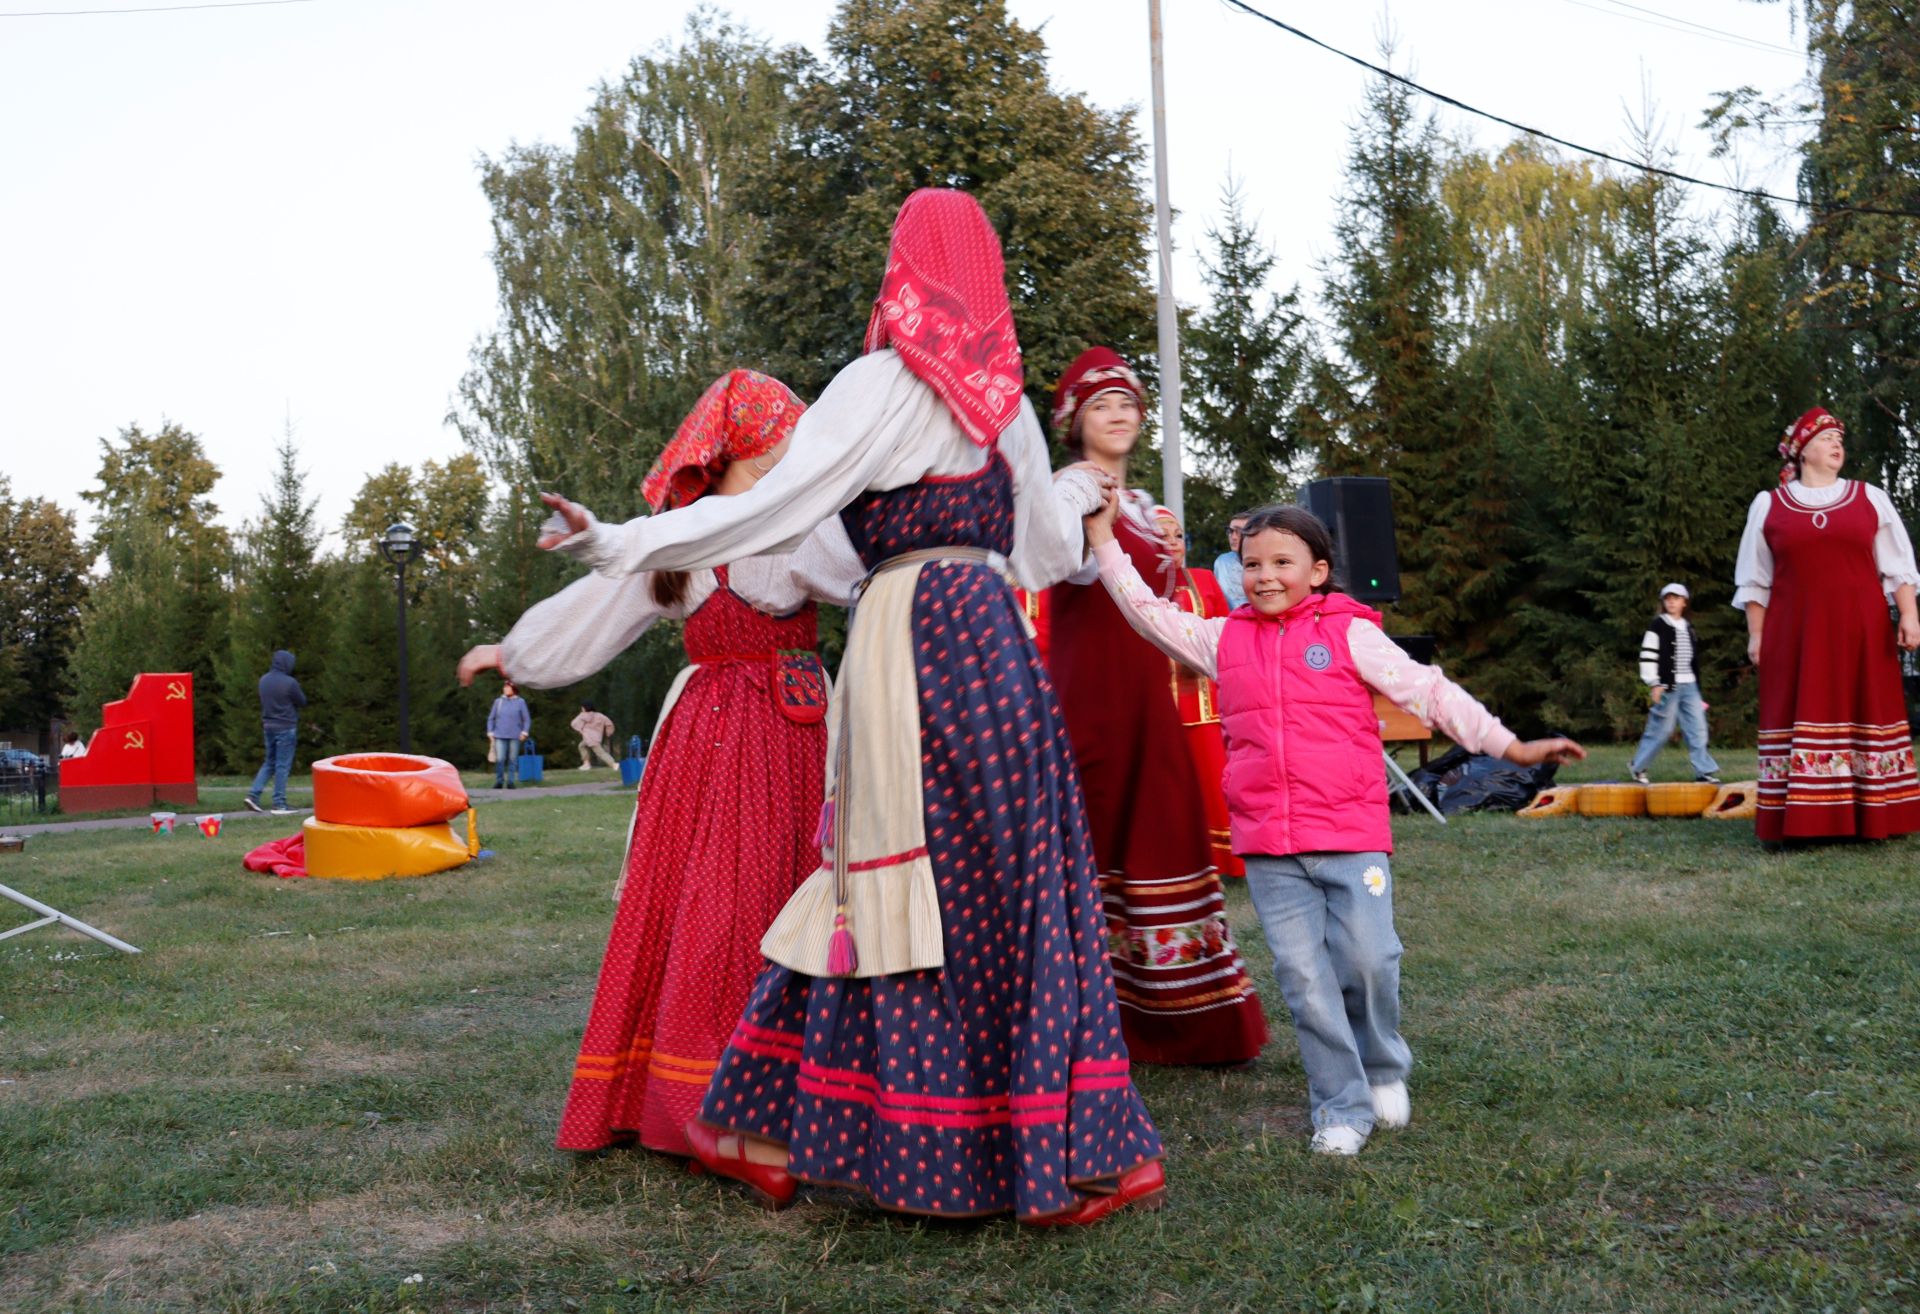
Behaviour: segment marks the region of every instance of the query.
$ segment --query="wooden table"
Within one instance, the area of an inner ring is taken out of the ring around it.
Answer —
[[[1375,714],[1380,724],[1383,743],[1388,745],[1405,742],[1417,743],[1420,766],[1425,767],[1428,762],[1432,731],[1417,718],[1396,705],[1383,694],[1376,692],[1372,695]]]

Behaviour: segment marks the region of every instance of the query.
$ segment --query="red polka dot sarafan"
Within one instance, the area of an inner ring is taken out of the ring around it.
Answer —
[[[921,724],[924,822],[944,926],[945,968],[864,979],[808,978],[776,965],[767,967],[712,1081],[700,1116],[716,1126],[787,1144],[796,1177],[863,1190],[889,1210],[959,1217],[1004,1212],[1031,1219],[1077,1206],[1087,1185],[1096,1189],[1163,1151],[1129,1075],[1084,814],[1058,704],[1005,581],[982,564],[958,561],[921,567],[911,618]],[[980,474],[862,495],[842,515],[851,540],[868,566],[917,548],[969,546],[1009,552],[1013,522],[1011,474],[997,454]]]
[[[760,613],[731,590],[724,566],[713,594],[686,619],[685,644],[695,670],[658,733],[639,792],[621,896],[557,1140],[563,1150],[593,1150],[636,1139],[649,1148],[687,1156],[683,1125],[693,1117],[763,963],[758,947],[764,932],[794,889],[819,865],[814,841],[823,789],[826,726],[798,723],[779,711],[774,687],[776,651],[815,648],[816,610],[812,603],[786,618]]]

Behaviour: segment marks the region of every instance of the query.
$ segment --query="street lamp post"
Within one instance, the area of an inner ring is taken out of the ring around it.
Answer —
[[[411,753],[408,699],[408,671],[405,576],[407,564],[419,554],[419,546],[412,526],[402,520],[389,526],[377,544],[382,555],[395,568],[397,599],[397,650],[399,670],[398,696],[399,702],[399,750],[404,753]]]

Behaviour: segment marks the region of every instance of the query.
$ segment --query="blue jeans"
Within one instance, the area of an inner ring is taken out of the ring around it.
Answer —
[[[286,785],[296,749],[297,727],[280,731],[268,730],[264,731],[265,757],[249,788],[248,797],[258,801],[271,776],[274,788],[272,806],[281,809],[287,808]]]
[[[521,741],[516,737],[496,737],[494,741],[496,773],[495,782],[496,788],[504,782],[507,788],[517,788],[518,773],[517,762]]]
[[[1671,686],[1649,712],[1645,729],[1631,766],[1634,772],[1644,771],[1672,734],[1677,719],[1688,748],[1689,759],[1696,775],[1717,773],[1719,766],[1708,750],[1708,731],[1704,704],[1697,682]]]
[[[1405,1080],[1412,1064],[1411,1050],[1399,1033],[1399,964],[1403,948],[1393,925],[1390,864],[1385,853],[1318,852],[1285,856],[1245,855],[1247,884],[1273,957],[1276,979],[1292,1015],[1308,1086],[1314,1127],[1350,1126],[1367,1133],[1375,1123],[1370,1087]]]

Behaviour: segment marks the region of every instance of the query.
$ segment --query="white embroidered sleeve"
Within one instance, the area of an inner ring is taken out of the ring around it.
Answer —
[[[999,448],[1011,471],[1014,485],[1014,541],[1009,563],[1020,586],[1034,593],[1064,579],[1081,567],[1084,550],[1082,517],[1099,508],[1099,490],[1092,477],[1084,472],[1063,472],[1058,478],[1050,471],[1046,439],[1031,403],[1023,399],[1019,416],[1000,437]]]
[[[1093,555],[1101,579],[1124,617],[1148,642],[1173,659],[1209,678],[1217,677],[1217,652],[1227,618],[1203,618],[1184,611],[1167,599],[1160,598],[1149,589],[1117,542],[1110,540],[1097,546]]]
[[[1764,606],[1769,605],[1773,571],[1773,560],[1763,532],[1764,526],[1773,497],[1772,492],[1764,491],[1755,496],[1751,504],[1736,557],[1733,607],[1743,610],[1748,602],[1756,602]]]
[[[1879,488],[1870,484],[1864,486],[1870,503],[1875,509],[1879,522],[1874,541],[1876,567],[1881,576],[1883,592],[1890,595],[1902,585],[1920,586],[1920,569],[1916,569],[1915,552],[1906,528],[1887,494]]]
[[[670,610],[661,607],[651,596],[651,574],[643,573],[616,578],[587,574],[525,612],[500,644],[502,666],[509,679],[532,688],[560,688],[596,674],[633,643],[658,619],[678,617],[705,600],[715,587],[712,572],[702,571],[693,575],[684,606]]]

